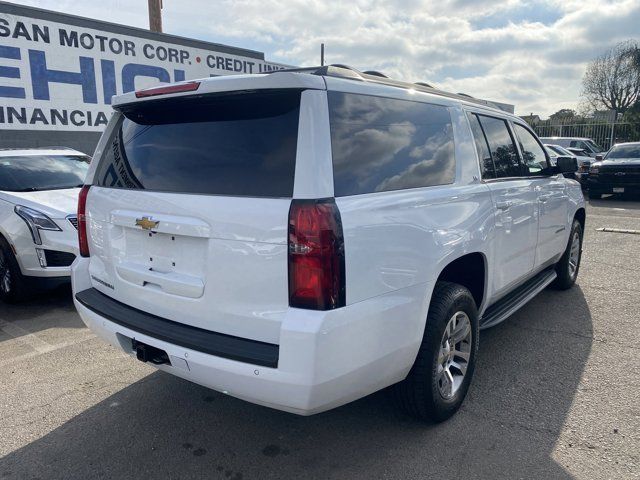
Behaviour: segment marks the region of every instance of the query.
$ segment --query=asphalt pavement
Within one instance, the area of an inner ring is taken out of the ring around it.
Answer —
[[[545,291],[504,323],[481,333],[479,359],[472,387],[460,412],[449,421],[436,425],[421,424],[397,412],[385,390],[338,409],[310,417],[300,417],[243,402],[152,369],[97,339],[78,319],[67,288],[20,306],[0,305],[0,479],[245,479],[282,478],[353,479],[392,478],[625,479],[640,478],[640,235],[597,231],[598,227],[640,231],[640,201],[606,198],[589,204],[582,265],[577,285],[567,292]]]

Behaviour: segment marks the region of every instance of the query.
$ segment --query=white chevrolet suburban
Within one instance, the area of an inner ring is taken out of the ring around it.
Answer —
[[[80,196],[78,212],[80,253],[72,268],[74,300],[83,321],[102,338],[166,372],[245,400],[303,415],[324,411],[392,385],[400,405],[415,417],[440,421],[450,417],[462,404],[474,372],[480,329],[500,323],[551,283],[563,290],[574,284],[580,261],[585,209],[580,184],[561,175],[576,170],[575,159],[551,165],[542,145],[524,121],[472,98],[332,66],[268,74],[213,78],[152,88],[113,98],[115,112],[99,144]]]

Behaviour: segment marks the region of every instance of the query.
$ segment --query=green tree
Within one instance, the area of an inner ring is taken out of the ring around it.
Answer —
[[[549,119],[552,120],[552,123],[564,123],[571,120],[575,119],[576,115],[575,111],[571,109],[562,109],[549,116]]]

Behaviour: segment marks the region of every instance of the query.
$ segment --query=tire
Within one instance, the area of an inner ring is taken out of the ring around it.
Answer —
[[[589,191],[588,194],[590,199],[594,200],[594,199],[598,200],[602,198],[602,194]]]
[[[451,417],[460,407],[467,393],[474,371],[478,347],[479,329],[477,307],[469,290],[460,285],[448,282],[437,282],[432,295],[423,338],[416,360],[407,377],[401,382],[394,386],[394,397],[400,408],[414,418],[434,422],[441,422]],[[464,366],[464,358],[450,353],[444,353],[445,357],[444,362],[441,353],[448,351],[447,328],[452,322],[457,323],[462,334],[464,324],[468,324],[468,340],[453,344],[454,348],[468,357],[464,375],[460,378],[462,371],[459,367]],[[458,367],[453,366],[448,367],[449,376],[442,368],[443,363],[447,364],[450,360],[454,360]],[[448,388],[451,383],[447,380],[454,377],[454,388]]]
[[[22,274],[14,254],[9,244],[4,238],[0,237],[0,300],[9,303],[16,303],[27,299],[27,280]]]
[[[578,275],[582,253],[583,231],[582,226],[578,220],[574,219],[571,230],[568,243],[564,253],[560,260],[556,264],[555,269],[558,276],[551,285],[555,288],[561,290],[565,290],[570,288],[574,285]],[[575,243],[577,237],[577,251],[575,250],[576,246]],[[574,250],[572,258],[572,247]]]

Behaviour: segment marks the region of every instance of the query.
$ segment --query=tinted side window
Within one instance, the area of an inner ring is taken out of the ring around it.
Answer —
[[[467,113],[479,158],[482,177],[483,179],[496,177],[495,170],[493,162],[486,139],[479,121],[476,115],[471,113]]]
[[[329,103],[335,196],[341,196],[422,187],[453,183],[455,175],[454,144],[450,114],[446,107],[402,100],[338,92],[328,92]]]
[[[520,125],[514,123],[514,129],[519,142],[523,158],[524,165],[527,170],[529,175],[535,175],[542,174],[547,167],[547,160],[544,152],[542,148],[531,133],[527,129]]]
[[[491,117],[479,116],[482,126],[487,138],[496,171],[496,177],[500,178],[520,176],[522,171],[518,156],[516,147],[510,134],[506,121]]]
[[[143,189],[164,192],[260,197],[292,197],[293,189],[301,92],[297,90],[275,90],[182,98],[174,100],[142,102],[129,107],[119,121],[98,165],[94,182],[101,187],[128,189]]]

